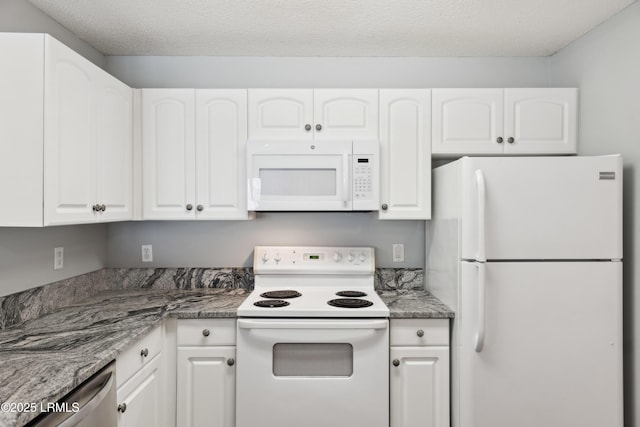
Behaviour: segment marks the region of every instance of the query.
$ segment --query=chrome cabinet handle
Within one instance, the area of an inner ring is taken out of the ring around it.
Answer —
[[[123,403],[118,405],[117,410],[118,412],[123,413],[126,411],[127,407],[126,403]]]
[[[511,144],[515,142],[515,139],[513,137],[509,137],[507,140],[507,142]]]
[[[208,337],[210,335],[210,331],[209,329],[205,329],[202,331],[202,335],[205,337]]]
[[[398,367],[400,365],[400,361],[398,359],[394,359],[393,362],[392,362],[395,367]]]
[[[322,125],[320,124],[316,124],[315,128],[317,132],[318,131],[321,131],[322,129]]]
[[[191,211],[193,209],[193,205],[191,204],[187,204],[186,206],[186,210],[189,211]]]
[[[142,357],[147,357],[149,353],[149,350],[147,348],[143,348],[145,349],[142,349],[140,353]]]
[[[423,337],[424,335],[424,331],[420,329],[420,331],[419,329],[416,333],[418,337]]]
[[[388,204],[384,203],[381,206],[382,210],[386,211],[388,208]]]
[[[196,209],[200,212],[204,210],[204,206],[202,205],[197,205]]]
[[[235,364],[235,360],[233,358],[229,358],[228,360],[227,358],[227,362],[228,366],[233,366]]]
[[[313,127],[309,124],[306,124],[304,128],[305,128],[306,131],[310,131],[312,128]]]

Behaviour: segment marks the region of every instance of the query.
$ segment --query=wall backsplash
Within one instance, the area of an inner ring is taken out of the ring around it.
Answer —
[[[254,285],[253,269],[248,266],[238,268],[108,268],[0,297],[0,329],[11,327],[36,318],[61,308],[76,304],[87,298],[103,292],[111,291],[141,289],[162,290],[217,288],[252,290]],[[380,291],[393,291],[400,292],[408,290],[424,290],[424,270],[420,268],[377,268],[375,274],[375,288]]]

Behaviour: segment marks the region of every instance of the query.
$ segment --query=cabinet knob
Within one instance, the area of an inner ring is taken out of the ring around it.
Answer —
[[[208,337],[210,335],[210,331],[209,329],[205,329],[202,331],[202,335],[205,337]]]
[[[93,213],[94,212],[98,212],[100,209],[100,205],[96,204],[92,206]]]
[[[107,205],[104,204],[100,205],[100,210],[103,212],[107,211],[106,210],[106,206]]]
[[[398,367],[400,365],[400,361],[398,359],[394,359],[392,363],[395,367]]]
[[[235,364],[235,360],[233,358],[229,358],[228,360],[227,358],[227,362],[228,366],[233,366]]]
[[[304,127],[306,131],[310,131],[312,128],[311,124],[306,124],[305,127]]]
[[[317,132],[318,131],[321,131],[322,129],[322,125],[320,124],[316,124],[315,128]]]
[[[147,357],[149,353],[149,352],[147,348],[143,348],[145,349],[142,349],[140,353],[142,357]]]
[[[418,337],[423,337],[424,335],[424,331],[420,329],[419,331],[418,329],[416,333]]]
[[[126,411],[127,407],[126,403],[122,403],[118,405],[117,410],[118,412],[123,413]]]
[[[186,206],[186,210],[189,211],[191,211],[193,209],[193,205],[191,204],[187,204]]]
[[[196,209],[200,212],[204,210],[204,206],[202,205],[197,205]]]
[[[381,206],[382,210],[386,211],[388,208],[388,204],[384,203]]]
[[[497,143],[503,143],[504,140],[503,137],[498,137],[496,140]]]
[[[515,139],[513,137],[509,137],[507,140],[507,142],[511,144],[515,142]]]

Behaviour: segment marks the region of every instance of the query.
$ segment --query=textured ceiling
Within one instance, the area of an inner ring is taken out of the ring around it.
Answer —
[[[103,53],[109,55],[205,55],[228,56],[546,56],[554,53],[636,0],[28,0],[33,4]]]

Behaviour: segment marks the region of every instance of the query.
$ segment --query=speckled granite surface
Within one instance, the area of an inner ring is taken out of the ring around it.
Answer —
[[[3,297],[0,304],[9,306],[16,304],[12,312],[14,326],[0,330],[0,402],[32,402],[37,404],[55,402],[115,358],[132,343],[141,338],[165,317],[192,318],[235,317],[237,308],[253,286],[252,272],[243,269],[120,269],[100,271],[69,280],[68,307],[57,308],[46,298],[59,300],[66,294],[61,283],[49,289],[28,290],[24,295]],[[376,272],[378,291],[389,308],[391,318],[451,318],[454,314],[438,300],[427,293],[416,289],[422,286],[422,270],[381,270]],[[38,414],[0,412],[0,425],[12,426],[26,423]],[[29,294],[37,301],[30,305]]]

